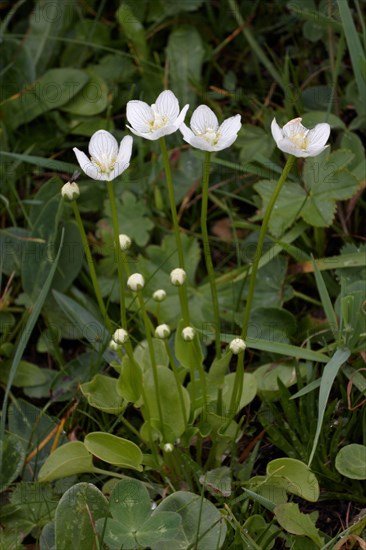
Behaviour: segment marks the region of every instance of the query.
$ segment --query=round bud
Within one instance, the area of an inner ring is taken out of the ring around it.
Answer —
[[[174,448],[173,444],[169,443],[167,443],[163,445],[163,448],[164,452],[169,453],[173,452]]]
[[[193,341],[193,340],[195,336],[195,332],[193,328],[194,327],[188,326],[182,330],[182,336],[185,341]]]
[[[131,239],[128,235],[122,234],[120,234],[119,237],[119,242],[121,250],[124,251],[129,249],[132,243]]]
[[[162,324],[158,326],[157,326],[155,330],[155,337],[162,339],[165,339],[169,337],[170,335],[170,327],[166,324]]]
[[[79,186],[74,182],[67,182],[61,189],[61,193],[62,197],[70,201],[74,200],[78,198],[80,194]]]
[[[161,302],[165,300],[166,296],[166,291],[163,289],[159,289],[155,291],[152,296],[154,300],[154,301]]]
[[[229,347],[232,353],[236,355],[242,352],[246,349],[246,345],[244,340],[240,338],[235,338],[230,342]]]
[[[128,278],[127,283],[128,288],[133,291],[138,291],[142,289],[143,289],[145,283],[144,278],[141,273],[134,273]]]
[[[114,332],[113,337],[114,342],[121,345],[127,342],[129,338],[128,332],[124,329],[123,328],[119,328]]]
[[[171,283],[175,286],[181,286],[185,283],[186,279],[186,273],[183,269],[179,268],[176,268],[171,271],[170,275],[170,279]]]
[[[109,343],[109,349],[113,351],[117,351],[119,349],[119,345],[112,339]]]

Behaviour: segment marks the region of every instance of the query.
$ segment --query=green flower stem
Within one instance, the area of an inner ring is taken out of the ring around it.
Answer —
[[[165,139],[163,136],[159,141],[160,141],[162,156],[166,178],[170,207],[175,235],[179,266],[182,269],[184,269],[184,257],[179,225],[176,207],[172,177],[168,154]],[[182,316],[186,326],[190,325],[188,301],[186,286],[184,285],[179,293]]]
[[[152,337],[150,329],[150,325],[148,316],[146,310],[143,295],[141,291],[138,291],[137,293],[141,312],[142,314],[147,341],[151,360],[153,376],[157,402],[159,417],[163,439],[165,442],[165,434],[163,414],[161,404],[158,381],[158,375],[155,354]]]
[[[290,155],[288,158],[282,173],[274,190],[266,209],[262,223],[251,273],[250,278],[248,294],[244,315],[241,336],[245,340],[247,334],[253,300],[259,262],[262,254],[263,246],[266,233],[270,217],[275,203],[293,165],[295,160],[294,156]]]
[[[208,195],[209,183],[210,161],[210,152],[206,152],[204,162],[202,185],[201,219],[201,229],[203,244],[203,248],[206,266],[210,284],[213,309],[215,325],[215,343],[216,357],[221,358],[221,348],[220,335],[221,331],[220,326],[220,318],[218,297],[215,279],[215,274],[211,256],[208,231],[207,226]]]
[[[241,337],[245,340],[247,335],[255,288],[257,274],[259,263],[262,253],[264,241],[270,217],[274,206],[281,190],[295,161],[295,157],[290,155],[287,160],[286,164],[273,192],[265,212],[260,231],[255,255],[252,267],[250,278],[248,294],[246,305],[244,313]],[[238,355],[237,364],[233,390],[230,402],[229,419],[227,426],[234,417],[237,409],[238,409],[243,388],[244,378],[244,352]]]
[[[123,267],[123,260],[120,248],[119,237],[119,231],[117,211],[115,195],[112,181],[107,181],[107,187],[110,204],[112,221],[114,236],[114,241],[115,251],[117,258],[117,264],[119,281],[120,293],[120,309],[121,325],[123,328],[127,328],[126,306],[125,301],[125,275]]]
[[[165,346],[169,360],[175,379],[179,396],[180,405],[185,423],[187,427],[188,421],[187,412],[185,406],[183,395],[182,385],[180,380],[179,375],[175,361],[167,339],[164,339]]]
[[[88,265],[91,279],[99,308],[102,315],[109,331],[112,333],[112,328],[101,293],[96,273],[92,256],[80,213],[76,200],[72,200],[72,205],[75,218],[77,223]]]

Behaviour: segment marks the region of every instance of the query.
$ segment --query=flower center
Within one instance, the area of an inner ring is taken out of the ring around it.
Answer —
[[[169,121],[169,117],[165,115],[161,115],[157,110],[155,105],[151,105],[154,115],[154,119],[151,121],[149,123],[151,131],[159,129],[165,126],[166,126]]]
[[[300,149],[305,150],[308,148],[309,142],[308,138],[306,137],[308,132],[304,132],[300,132],[296,133],[289,138],[296,147]]]
[[[219,137],[219,132],[218,132],[212,128],[208,127],[207,127],[205,132],[197,135],[202,138],[206,141],[211,145],[216,145],[218,141]]]
[[[99,169],[101,173],[109,174],[114,169],[116,162],[117,158],[115,157],[111,157],[109,154],[105,153],[101,153],[98,158],[91,156],[91,160],[94,165]]]

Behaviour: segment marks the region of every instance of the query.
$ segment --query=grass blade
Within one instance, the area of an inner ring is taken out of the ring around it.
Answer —
[[[339,339],[338,330],[338,322],[326,285],[319,269],[315,262],[314,258],[312,258],[312,262],[314,267],[314,272],[317,286],[318,290],[325,313],[331,329],[333,333],[335,340]]]
[[[319,395],[318,415],[317,426],[312,449],[308,464],[309,468],[312,461],[316,450],[320,434],[325,411],[331,388],[340,368],[349,357],[351,353],[347,348],[341,348],[336,351],[334,355],[324,368],[321,380]]]
[[[359,98],[366,98],[366,82],[362,70],[362,64],[365,64],[365,53],[363,50],[352,16],[348,1],[342,0],[338,0],[338,5],[340,17],[342,22],[350,55],[353,69],[355,76],[359,93]]]
[[[2,414],[0,428],[0,440],[3,440],[5,432],[5,426],[7,405],[10,391],[17,369],[22,357],[27,344],[38,318],[51,286],[57,267],[63,244],[64,236],[64,230],[62,230],[61,239],[56,258],[51,267],[42,289],[32,309],[23,332],[17,345],[16,351],[13,359],[8,378],[2,408]]]

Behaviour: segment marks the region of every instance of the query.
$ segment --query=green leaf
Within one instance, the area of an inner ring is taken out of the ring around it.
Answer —
[[[92,460],[92,456],[88,451],[85,445],[81,442],[77,441],[73,441],[59,447],[53,452],[49,456],[41,468],[38,475],[38,480],[43,483],[53,481],[57,479],[83,473],[92,473],[95,469]]]
[[[277,399],[280,395],[278,383],[279,379],[285,387],[290,387],[295,384],[297,380],[295,364],[284,363],[278,362],[280,363],[271,363],[265,364],[257,368],[253,373],[257,381],[258,395],[265,401]],[[300,371],[302,371],[305,376],[306,373],[306,365],[300,365]]]
[[[18,387],[35,386],[42,385],[47,379],[44,370],[29,362],[25,361],[20,361],[14,378],[12,382],[12,386]],[[3,361],[1,365],[0,376],[0,381],[6,385],[8,378],[11,366],[11,361]]]
[[[248,404],[253,401],[256,395],[257,391],[257,385],[255,377],[252,373],[244,373],[244,379],[242,393],[238,407],[235,413],[242,409]],[[228,415],[232,415],[234,411],[230,410],[231,397],[233,392],[236,377],[235,373],[231,373],[226,375],[224,381],[224,385],[222,395],[223,402],[225,406]]]
[[[202,496],[198,496],[187,491],[178,491],[165,498],[157,507],[156,512],[165,512],[169,511],[176,512],[182,517],[182,526],[177,536],[173,539],[167,542],[152,546],[152,550],[185,550],[193,547],[198,550],[210,550],[222,548],[226,537],[227,528],[218,509],[210,502]]]
[[[299,460],[291,458],[281,458],[270,461],[267,465],[266,472],[270,483],[278,485],[278,481],[280,481],[280,485],[288,492],[292,493],[301,497],[302,498],[311,502],[316,502],[319,497],[319,485],[316,477],[307,465]]]
[[[302,124],[307,128],[313,128],[317,124],[321,123],[326,122],[330,125],[332,129],[341,129],[345,130],[346,128],[345,124],[340,118],[335,115],[331,113],[327,113],[323,111],[312,111],[305,113],[302,117]]]
[[[19,475],[23,466],[25,458],[25,452],[21,443],[17,437],[11,434],[7,434],[4,439],[0,441],[0,460],[1,464],[0,473],[0,492],[4,491]]]
[[[87,450],[95,456],[104,461],[124,468],[129,468],[142,471],[142,467],[141,464],[143,456],[139,447],[134,443],[126,439],[115,436],[115,435],[103,432],[91,432],[84,438],[84,444]]]
[[[62,496],[57,507],[55,517],[55,539],[57,550],[68,550],[71,548],[94,548],[96,541],[96,535],[94,531],[94,523],[99,519],[108,515],[109,508],[107,500],[100,490],[90,483],[83,482],[72,486]]]
[[[335,460],[335,466],[339,473],[350,479],[365,480],[366,478],[366,446],[359,444],[349,444],[342,448],[338,453]]]
[[[96,374],[91,381],[81,384],[80,389],[90,405],[105,412],[118,415],[125,409],[125,403],[122,397],[117,392],[116,385],[117,387],[117,380],[108,376]]]
[[[247,124],[244,124],[239,133],[235,145],[240,148],[240,160],[245,163],[246,162],[255,160],[258,155],[265,155],[268,159],[275,147],[275,143],[270,133],[260,127]]]
[[[330,327],[333,333],[335,340],[337,340],[338,336],[338,322],[328,291],[326,284],[322,275],[316,263],[312,257],[312,261],[314,269],[314,273],[316,281],[317,288],[320,296],[323,307],[325,313]]]
[[[183,25],[177,27],[170,33],[166,53],[170,71],[170,79],[171,87],[179,99],[181,107],[188,103],[192,109],[196,106],[197,96],[191,83],[201,82],[201,72],[204,55],[204,50],[201,36],[195,27],[188,25]],[[189,48],[186,47],[189,43]]]
[[[172,371],[165,367],[157,365],[158,392],[156,389],[154,381],[153,370],[151,369],[143,373],[143,382],[147,406],[149,411],[152,427],[165,434],[165,442],[173,442],[183,434],[186,428],[185,418],[190,417],[190,399],[189,394],[186,388],[181,385],[181,390],[186,414],[184,416],[182,408],[180,404],[180,397],[176,380]],[[159,415],[159,407],[158,398],[160,402],[160,409],[162,414],[164,429],[162,428]]]
[[[62,105],[61,110],[75,115],[88,116],[94,116],[103,112],[108,107],[108,87],[104,80],[93,71],[89,69],[86,72],[89,77],[89,79],[85,86],[73,97],[64,105]]]
[[[26,87],[28,83],[34,81],[36,77],[34,60],[29,50],[25,45],[24,40],[20,41],[16,40],[12,35],[6,36],[2,33],[2,44],[1,71],[2,81],[1,98],[2,100],[16,94],[21,90]]]
[[[151,546],[162,541],[173,539],[176,535],[181,522],[180,516],[173,512],[155,512],[151,515],[151,504],[149,495],[144,485],[139,481],[132,479],[127,479],[118,482],[111,493],[110,504],[110,509],[113,519],[99,520],[96,524],[98,531],[103,534],[103,540],[111,550],[119,550],[122,546],[125,550]]]
[[[122,32],[130,43],[136,56],[140,61],[147,60],[149,56],[149,50],[145,35],[145,30],[142,24],[136,16],[130,6],[126,3],[122,3],[116,13],[116,19],[120,26]]]
[[[213,495],[218,495],[226,497],[230,497],[232,492],[232,479],[231,472],[230,468],[226,466],[222,466],[213,470],[208,471],[199,478],[200,483]]]
[[[298,504],[290,503],[284,503],[275,507],[274,512],[276,518],[281,527],[290,533],[297,535],[304,535],[310,538],[315,544],[317,548],[321,548],[325,541],[320,537],[312,519],[308,514],[300,513]]]
[[[89,78],[86,72],[78,69],[68,68],[55,68],[49,70],[30,86],[20,94],[7,100],[0,105],[0,112],[2,116],[11,129],[15,129],[22,124],[31,121],[40,115],[52,110],[60,107],[65,104],[80,91],[87,82]]]

